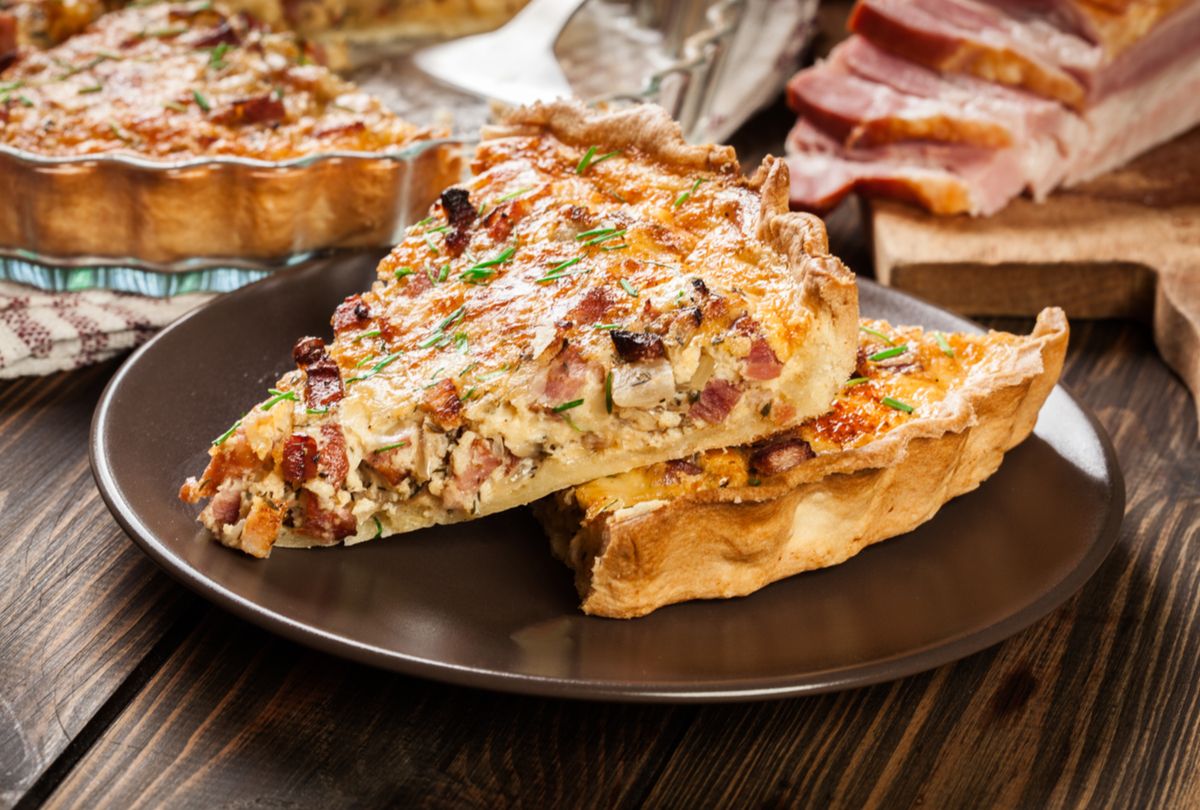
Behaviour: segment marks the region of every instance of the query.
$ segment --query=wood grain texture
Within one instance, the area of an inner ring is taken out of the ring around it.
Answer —
[[[664,707],[576,703],[499,695],[448,687],[376,671],[311,652],[213,611],[174,653],[51,795],[49,806],[479,806],[696,807],[700,806],[957,807],[1196,806],[1200,798],[1200,577],[1200,461],[1192,438],[1197,430],[1185,390],[1156,357],[1146,331],[1131,324],[1091,323],[1076,327],[1066,378],[1112,432],[1127,477],[1129,512],[1117,550],[1080,594],[1046,619],[1001,645],[939,670],[891,684],[829,696],[744,706]],[[1027,322],[1003,322],[1004,328],[1027,330]]]
[[[1061,304],[1071,318],[1141,318],[1153,323],[1156,344],[1165,361],[1189,384],[1200,410],[1200,131],[1199,127],[1120,168],[1076,188],[1060,190],[1042,205],[1020,198],[992,218],[936,217],[893,201],[870,202],[876,276],[884,283],[916,294],[967,315],[1034,315],[1047,304]]]
[[[92,409],[115,364],[109,363],[84,371],[0,384],[0,622],[0,806],[10,805],[29,790],[138,665],[192,599],[177,588],[132,546],[99,501],[87,462],[87,435]]]

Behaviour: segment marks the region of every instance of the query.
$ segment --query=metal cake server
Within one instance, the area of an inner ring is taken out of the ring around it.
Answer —
[[[584,0],[532,0],[505,25],[497,30],[422,49],[413,54],[413,61],[425,73],[445,83],[470,93],[513,105],[519,105],[573,95],[554,53],[554,44],[563,29],[582,4]]]

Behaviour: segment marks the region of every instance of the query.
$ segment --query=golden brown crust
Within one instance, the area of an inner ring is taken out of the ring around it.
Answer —
[[[975,488],[998,468],[1004,452],[1022,441],[1033,428],[1040,407],[1059,378],[1069,331],[1061,309],[1044,310],[1031,336],[997,352],[976,367],[930,416],[912,419],[862,447],[818,456],[759,485],[706,489],[664,502],[649,502],[579,523],[580,517],[564,499],[542,501],[536,509],[551,537],[556,555],[574,569],[585,613],[624,619],[643,615],[667,604],[694,599],[739,597],[795,573],[840,563],[872,543],[906,532],[930,518],[948,500]]]

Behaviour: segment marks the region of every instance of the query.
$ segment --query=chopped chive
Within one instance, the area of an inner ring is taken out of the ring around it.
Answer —
[[[395,443],[376,448],[375,453],[379,453],[386,452],[391,450],[409,446],[411,442],[406,439]]]
[[[615,232],[618,229],[614,227],[600,227],[579,233],[575,237],[576,241],[600,235],[611,234]]]
[[[225,64],[223,58],[230,47],[228,43],[222,42],[210,50],[209,67],[218,70],[224,68]]]
[[[908,348],[907,344],[901,344],[881,351],[868,356],[868,360],[872,362],[876,362],[892,358],[903,354],[907,352]]]
[[[570,272],[562,272],[569,268],[583,261],[583,257],[576,257],[562,262],[552,268],[543,276],[535,280],[535,283],[546,283],[579,273],[584,272],[584,268]]]
[[[624,243],[619,245],[613,246],[603,247],[600,249],[606,252],[626,249],[630,246]]]
[[[891,408],[907,413],[913,413],[914,407],[891,397],[883,397],[881,401],[885,405]]]
[[[353,339],[353,342],[358,342],[365,339],[380,336],[382,331],[378,329],[374,329],[368,331],[362,332]]]
[[[505,262],[512,258],[515,253],[516,247],[510,247],[491,259],[479,262],[472,266],[471,270],[496,266]]]
[[[437,368],[430,377],[431,382],[421,387],[424,389],[429,389],[441,382],[439,376],[444,369],[445,368]]]
[[[426,243],[432,253],[437,254],[440,252],[437,246],[433,242],[431,237],[427,234],[423,237]]]
[[[458,376],[464,376],[479,365],[477,361],[473,361],[458,372]]]
[[[582,175],[592,166],[620,154],[620,150],[616,150],[597,157],[594,157],[599,148],[593,145],[587,151],[577,165],[575,171],[577,175]]]
[[[943,333],[939,332],[934,332],[933,334],[934,338],[942,352],[947,356],[953,358],[955,355],[954,349],[949,344]]]
[[[465,313],[465,304],[460,306],[440,322],[435,331],[441,332],[461,319]]]
[[[598,510],[597,514],[602,513],[606,511],[614,505],[620,502],[620,499],[614,499]]]
[[[596,236],[582,243],[582,247],[594,246],[609,240],[622,237],[626,234],[627,229],[623,228],[612,232]]]
[[[556,413],[560,413],[580,406],[584,403],[584,399],[576,399],[553,407],[552,411]]]
[[[363,375],[355,376],[345,381],[347,385],[351,383],[368,379],[376,375],[402,355],[402,352],[396,352],[386,356],[382,359],[369,371]]]
[[[639,296],[639,291],[631,285],[624,279],[620,279],[618,283],[627,294],[635,298]]]
[[[421,227],[430,223],[435,220],[435,216],[428,216],[415,224],[414,227]]]
[[[273,388],[268,390],[273,396],[261,406],[264,411],[268,411],[279,402],[284,400],[297,401],[297,397],[295,393],[290,391],[282,391]]]
[[[450,269],[450,265],[445,263],[440,270],[437,277],[437,282],[439,283],[443,282],[447,279]]]
[[[690,189],[681,193],[674,202],[672,207],[677,208],[686,202],[705,180],[705,178],[697,178]]]
[[[27,96],[23,94],[17,96],[19,102],[25,107],[30,108],[35,106],[35,102]]]
[[[516,247],[509,247],[491,259],[478,262],[460,273],[459,279],[470,282],[479,282],[488,278],[496,272],[491,269],[510,260],[516,251]]]
[[[440,348],[449,343],[453,338],[441,332],[435,332],[424,340],[417,344],[417,348]]]
[[[239,419],[226,431],[216,439],[211,442],[212,446],[221,446],[240,426],[243,420]]]
[[[123,127],[114,120],[110,119],[109,123],[111,131],[118,139],[127,144],[131,143],[132,139],[127,131],[125,131]]]
[[[22,79],[17,81],[7,82],[0,82],[0,93],[6,93],[19,88],[23,87],[24,83]]]
[[[427,234],[444,232],[450,230],[450,225],[446,224],[433,228],[428,229],[426,232]]]
[[[381,522],[377,516],[373,516],[373,520],[376,526],[376,533],[373,538],[377,539],[382,536],[383,527]]]
[[[402,267],[396,270],[394,275],[397,280],[401,279],[409,275],[413,275],[415,271],[410,267]]]
[[[376,359],[376,355],[368,355],[355,364],[354,368],[360,368],[367,365]]]
[[[78,93],[80,95],[97,93],[103,90],[103,84],[95,84],[78,89]]]
[[[621,328],[622,324],[618,323],[613,323],[603,324],[597,323],[593,325],[593,329],[602,330],[610,330],[617,329]]]
[[[752,477],[747,480],[750,487],[755,487],[761,486],[761,479],[754,477]]]
[[[626,205],[630,204],[628,200],[619,194],[610,190],[603,193],[605,193],[616,201]]]
[[[306,414],[316,415],[325,414],[329,412],[329,408],[327,405],[326,407],[314,408],[310,407],[306,408]]]
[[[605,402],[606,412],[611,414],[613,410],[612,386],[613,382],[613,371],[609,370],[606,376],[604,389],[605,397]]]
[[[559,415],[567,425],[574,431],[578,433],[582,433],[583,432],[576,423],[572,420],[568,414],[563,413]]]
[[[479,375],[475,378],[480,382],[488,382],[498,378],[507,374],[510,370],[506,364],[498,370],[481,375]]]
[[[211,111],[211,106],[208,100],[197,89],[192,91],[193,98],[198,106],[206,113]]]
[[[854,377],[844,383],[842,387],[843,389],[851,388],[865,383],[869,381],[869,377]]]
[[[861,331],[876,337],[884,341],[889,346],[894,345],[894,341],[885,334],[883,333],[868,327],[860,325],[860,331]]]
[[[502,203],[516,198],[530,191],[531,187],[524,187],[509,193],[501,197],[494,201],[494,204]]]
[[[454,341],[456,350],[463,354],[469,353],[469,339],[466,333],[460,332],[454,336]]]
[[[472,385],[468,388],[460,398],[463,401],[468,401],[472,399],[476,391],[477,386]]]

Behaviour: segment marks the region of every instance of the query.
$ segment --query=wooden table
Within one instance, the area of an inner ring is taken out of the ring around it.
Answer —
[[[1200,467],[1196,419],[1183,385],[1158,360],[1145,325],[1126,322],[1075,323],[1065,381],[1098,415],[1114,440],[1127,481],[1128,510],[1118,547],[1085,589],[1050,616],[998,646],[924,675],[842,694],[767,703],[700,707],[593,704],[492,694],[393,675],[301,648],[212,608],[157,570],[119,529],[97,495],[87,463],[88,428],[94,404],[117,363],[0,386],[0,805],[75,807],[330,807],[356,805],[676,807],[741,806],[885,807],[1046,806],[1200,807]],[[830,219],[832,247],[860,272],[870,267],[861,228],[849,207]],[[788,113],[777,107],[751,122],[741,146],[753,154],[764,133],[785,132]],[[1028,321],[992,322],[1001,328],[1028,329]]]

